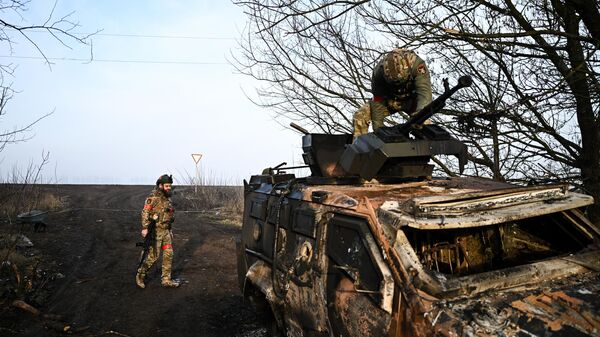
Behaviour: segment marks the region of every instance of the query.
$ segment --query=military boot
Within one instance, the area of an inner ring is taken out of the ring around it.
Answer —
[[[144,289],[145,287],[144,279],[145,275],[146,274],[142,273],[138,272],[135,279],[137,287]]]
[[[161,281],[161,285],[164,287],[169,287],[176,288],[180,286],[180,284],[179,282],[172,279],[164,279]]]

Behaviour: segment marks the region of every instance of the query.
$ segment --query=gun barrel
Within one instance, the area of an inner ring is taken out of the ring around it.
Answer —
[[[291,127],[304,134],[305,135],[309,134],[309,132],[307,130],[293,122],[291,122],[290,125]]]
[[[450,88],[418,112],[412,115],[409,119],[405,124],[400,125],[400,131],[406,131],[416,125],[420,125],[422,124],[433,115],[441,110],[445,105],[446,100],[450,97],[457,91],[465,87],[471,86],[473,82],[471,76],[466,75],[460,77],[457,84],[454,87]]]
[[[273,169],[278,169],[285,165],[287,165],[287,162],[283,162],[278,165],[272,168]]]

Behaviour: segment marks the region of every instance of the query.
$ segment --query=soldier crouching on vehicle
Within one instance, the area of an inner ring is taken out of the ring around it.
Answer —
[[[410,116],[420,110],[432,101],[432,92],[429,72],[423,60],[411,50],[398,48],[384,55],[373,70],[371,83],[373,98],[364,104],[353,116],[354,135],[355,139],[359,136],[368,132],[370,121],[373,125],[373,131],[383,126],[384,118],[394,113],[402,111]]]
[[[150,244],[144,258],[142,260],[136,274],[136,285],[140,288],[145,288],[144,280],[146,273],[154,264],[158,258],[161,250],[163,255],[162,262],[162,277],[161,285],[165,287],[178,287],[179,283],[171,278],[171,271],[173,255],[172,241],[173,235],[171,229],[172,224],[174,221],[174,209],[170,199],[173,181],[171,176],[166,174],[159,177],[156,183],[156,187],[151,193],[146,200],[142,212],[142,228],[141,235],[145,238],[149,235],[153,236],[154,240],[153,244]],[[155,227],[155,233],[149,232]]]

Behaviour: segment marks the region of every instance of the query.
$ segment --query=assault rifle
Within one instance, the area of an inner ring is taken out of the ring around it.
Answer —
[[[141,268],[147,257],[149,252],[150,247],[155,246],[156,236],[156,230],[155,232],[156,222],[152,221],[149,225],[147,234],[144,238],[144,242],[137,242],[135,247],[143,247],[143,250],[141,254],[140,261],[138,265],[138,270]]]

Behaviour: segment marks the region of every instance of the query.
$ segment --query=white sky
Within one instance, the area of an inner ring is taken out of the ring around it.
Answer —
[[[43,151],[50,152],[50,161],[43,171],[44,181],[61,183],[122,184],[152,184],[162,173],[172,173],[177,183],[187,183],[196,169],[190,153],[202,153],[202,174],[209,183],[241,184],[241,180],[259,172],[264,168],[285,161],[290,165],[301,165],[301,136],[277,124],[269,111],[256,107],[246,98],[244,91],[253,95],[256,82],[238,73],[227,61],[236,50],[246,19],[241,9],[226,1],[171,0],[120,1],[112,0],[59,0],[52,18],[57,19],[75,10],[70,19],[79,22],[78,32],[103,31],[92,38],[94,62],[58,60],[49,68],[43,60],[21,58],[41,56],[30,43],[15,35],[12,52],[6,43],[1,43],[0,63],[18,65],[13,78],[4,78],[17,92],[0,121],[0,131],[24,125],[53,110],[53,114],[34,126],[31,140],[6,147],[0,154],[0,175],[4,181],[16,167],[24,170],[30,162],[39,163]],[[89,47],[71,42],[68,49],[44,33],[33,33],[33,37],[48,58],[90,59]],[[54,1],[32,0],[21,25],[43,23],[51,11]],[[203,37],[194,39],[106,36],[116,34]],[[130,62],[102,62],[100,60],[166,62],[190,62],[207,64],[161,64]]]

